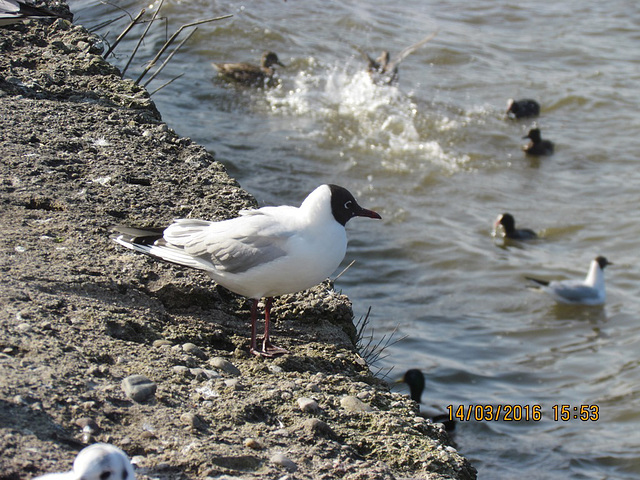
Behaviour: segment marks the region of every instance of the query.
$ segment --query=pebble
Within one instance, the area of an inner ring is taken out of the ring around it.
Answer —
[[[303,412],[308,413],[315,413],[320,411],[319,404],[314,399],[307,397],[302,397],[297,400],[299,407]]]
[[[355,396],[344,396],[340,401],[341,406],[346,410],[352,412],[370,412],[374,409],[369,405],[363,402]]]
[[[95,420],[89,417],[83,417],[76,420],[75,424],[83,430],[83,432],[89,433],[91,434],[96,433],[100,431],[100,427],[98,425]]]
[[[127,397],[139,403],[142,403],[154,397],[158,386],[144,375],[132,375],[122,380],[122,387]]]
[[[172,367],[173,372],[177,374],[186,376],[190,373],[190,369],[188,367],[181,365],[176,365]]]
[[[290,472],[295,472],[298,468],[296,464],[291,460],[285,456],[281,453],[277,453],[272,456],[270,460],[273,464],[278,465],[284,468]]]
[[[180,415],[180,420],[188,426],[193,429],[200,430],[206,430],[206,424],[196,415],[192,413],[188,412]]]
[[[264,445],[259,441],[253,438],[248,438],[244,440],[244,446],[250,448],[254,450],[260,450],[264,449]]]
[[[153,342],[152,345],[154,347],[171,346],[172,344],[172,342],[168,340],[162,339],[158,339]]]
[[[374,396],[372,392],[368,391],[363,391],[357,394],[357,398],[358,398],[363,401],[370,401],[373,397]]]
[[[241,374],[240,370],[236,367],[229,361],[221,357],[214,357],[209,360],[209,364],[216,369],[221,370],[233,376],[240,376]]]
[[[182,345],[182,347],[183,351],[190,354],[195,356],[203,360],[206,360],[207,356],[204,351],[202,351],[199,347],[192,343],[186,343]]]
[[[214,389],[212,385],[207,382],[206,384],[201,387],[196,388],[196,392],[203,396],[204,398],[208,398],[217,397],[219,396],[218,392]]]
[[[219,373],[213,370],[201,368],[191,368],[190,373],[195,377],[200,380],[205,380],[219,378],[221,377]]]
[[[321,420],[317,418],[310,418],[303,423],[303,428],[311,433],[317,433],[321,435],[331,437],[335,437],[335,433],[328,424]]]
[[[16,326],[16,330],[21,333],[32,332],[33,330],[32,326],[28,323],[22,323]]]
[[[225,386],[231,388],[235,391],[243,390],[244,386],[241,384],[239,379],[235,378],[233,379],[225,379],[224,382]]]

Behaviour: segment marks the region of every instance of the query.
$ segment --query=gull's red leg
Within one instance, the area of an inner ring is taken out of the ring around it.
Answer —
[[[258,304],[259,300],[254,299],[251,309],[251,335],[250,352],[257,356],[261,356],[262,352],[258,351],[256,347],[257,347],[257,314]]]
[[[281,354],[290,353],[286,349],[279,347],[273,345],[270,341],[270,311],[273,301],[273,297],[267,297],[265,304],[265,330],[263,344],[263,352],[271,356]]]

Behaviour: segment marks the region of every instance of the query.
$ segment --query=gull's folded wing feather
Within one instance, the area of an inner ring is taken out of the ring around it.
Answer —
[[[209,222],[200,220],[182,219],[177,220],[164,231],[164,238],[169,245],[164,247],[181,251],[199,263],[202,262],[210,264],[208,269],[233,273],[240,273],[263,264],[268,263],[286,255],[285,245],[294,232],[290,229],[284,228],[268,214],[269,210],[264,208],[259,210],[242,211],[240,217],[220,222]]]
[[[582,302],[590,300],[596,300],[598,297],[598,291],[592,287],[586,286],[578,283],[560,282],[551,282],[548,288],[557,296],[565,299],[570,302]]]

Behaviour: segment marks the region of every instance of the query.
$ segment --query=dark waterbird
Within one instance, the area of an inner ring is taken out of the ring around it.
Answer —
[[[251,312],[251,354],[268,357],[288,352],[270,342],[270,311],[272,297],[301,291],[319,284],[335,271],[345,256],[347,246],[346,223],[354,217],[382,218],[376,212],[362,208],[348,190],[338,185],[320,185],[309,194],[299,207],[289,206],[267,207],[241,211],[238,217],[221,221],[210,221],[194,219],[177,219],[166,228],[136,228],[121,226],[114,228],[120,233],[113,237],[114,241],[125,247],[168,262],[204,271],[220,285],[235,293],[253,300]],[[258,301],[265,297],[265,325],[262,346],[258,348],[256,331]]]
[[[436,31],[418,42],[404,49],[397,55],[391,59],[389,52],[384,50],[379,57],[375,60],[359,48],[355,48],[363,55],[368,62],[368,71],[374,83],[380,85],[392,85],[398,83],[398,66],[403,59],[435,37],[438,31]]]
[[[418,404],[422,403],[421,399],[425,386],[425,378],[423,373],[417,369],[409,369],[396,383],[405,383],[409,386],[411,398]],[[421,412],[420,415],[434,423],[442,423],[446,431],[450,433],[454,431],[456,426],[456,422],[450,419],[449,414],[443,414],[429,415]]]
[[[519,100],[509,99],[507,103],[507,108],[506,112],[508,117],[517,119],[538,116],[540,112],[540,106],[538,102],[532,99],[523,99]]]
[[[553,154],[554,150],[554,143],[548,140],[542,139],[539,128],[532,128],[523,139],[530,139],[530,142],[522,147],[525,153],[529,155],[542,156],[547,156]]]
[[[537,234],[533,230],[526,228],[516,230],[514,217],[509,213],[502,213],[496,220],[493,227],[496,229],[501,226],[504,231],[504,237],[515,240],[531,240],[537,238]]]
[[[278,55],[273,52],[264,52],[261,58],[261,65],[257,65],[246,63],[213,63],[214,68],[218,71],[220,76],[237,83],[248,86],[254,86],[258,87],[271,86],[275,85],[275,76],[276,72],[273,66],[278,65],[284,67],[286,66],[279,61]]]
[[[0,26],[8,25],[32,19],[55,18],[62,18],[71,21],[73,17],[70,13],[59,13],[42,7],[38,7],[28,2],[17,0],[0,0]]]

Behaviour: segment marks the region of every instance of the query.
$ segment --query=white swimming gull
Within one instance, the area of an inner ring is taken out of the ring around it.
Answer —
[[[36,6],[24,1],[18,0],[0,0],[0,26],[8,25],[34,18],[54,18],[59,17],[71,20],[72,16],[58,13],[48,9]]]
[[[560,303],[584,305],[604,305],[606,298],[605,287],[604,268],[612,263],[602,256],[598,256],[591,262],[589,270],[584,281],[575,280],[553,281],[547,281],[529,277],[526,278],[537,283],[542,291],[552,296],[556,301]]]
[[[253,299],[251,314],[251,354],[268,357],[288,351],[271,344],[269,331],[272,297],[304,290],[317,285],[335,271],[345,256],[347,244],[345,224],[354,217],[381,218],[379,214],[361,207],[350,192],[343,187],[324,184],[312,191],[299,207],[289,206],[265,207],[253,210],[243,210],[238,217],[217,222],[192,219],[177,219],[165,229],[141,229],[119,226],[114,229],[121,233],[113,238],[116,242],[126,247],[169,262],[205,271],[216,282],[234,293]],[[256,329],[258,301],[266,296],[264,337],[261,348],[257,348]]]
[[[120,449],[110,444],[102,443],[97,443],[87,447],[80,451],[75,460],[71,471],[62,473],[52,473],[37,477],[32,480],[135,480],[135,473],[127,455]]]

